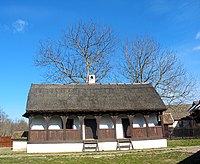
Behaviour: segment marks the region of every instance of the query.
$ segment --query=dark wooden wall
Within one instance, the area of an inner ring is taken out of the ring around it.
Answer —
[[[12,147],[12,143],[11,136],[0,136],[0,147]]]

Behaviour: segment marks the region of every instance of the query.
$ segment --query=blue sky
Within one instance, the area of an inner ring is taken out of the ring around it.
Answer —
[[[170,48],[175,50],[179,58],[188,72],[197,79],[197,82],[200,83],[200,13],[200,0],[162,0],[91,0],[75,0],[71,1],[67,0],[19,0],[0,0],[0,58],[0,105],[4,112],[8,114],[10,119],[21,119],[25,110],[28,93],[31,83],[42,83],[41,70],[33,66],[33,55],[36,54],[39,46],[39,41],[46,40],[50,38],[55,39],[61,36],[61,30],[67,27],[82,20],[85,21],[92,20],[100,24],[105,24],[112,27],[115,32],[124,40],[128,37],[130,39],[137,35],[143,35],[147,34],[151,36],[161,43],[162,47]]]

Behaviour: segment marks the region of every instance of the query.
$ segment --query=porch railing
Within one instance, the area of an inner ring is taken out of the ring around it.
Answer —
[[[103,139],[107,140],[111,139],[115,139],[115,129],[99,129],[99,134],[98,139]]]
[[[29,133],[29,141],[63,141],[82,140],[81,134],[82,134],[80,129],[77,130],[71,129],[62,130],[64,129],[60,130],[30,130]],[[157,138],[162,138],[163,136],[162,126],[157,126],[155,127],[148,127],[148,130],[146,127],[136,128],[132,128],[132,139],[138,139]],[[116,139],[115,134],[116,134],[115,129],[99,129],[98,134],[98,139],[103,140],[112,140]]]
[[[153,138],[151,139],[156,138],[162,138],[163,136],[163,131],[161,126],[156,126],[154,127],[150,127],[146,128],[146,127],[133,128],[132,131],[132,139],[144,139],[151,138],[149,139]]]
[[[30,137],[29,136],[29,141],[47,141],[45,140],[53,141],[72,140],[81,140],[81,135],[80,130],[74,130],[68,129],[66,130],[47,130],[49,131],[45,130],[32,130],[28,132],[30,133],[29,135]]]

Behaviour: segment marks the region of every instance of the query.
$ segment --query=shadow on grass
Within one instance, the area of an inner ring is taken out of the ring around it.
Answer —
[[[200,151],[199,151],[194,154],[179,162],[178,164],[200,164]]]

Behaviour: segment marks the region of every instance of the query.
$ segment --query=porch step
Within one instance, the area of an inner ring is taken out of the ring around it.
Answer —
[[[83,143],[83,147],[82,151],[84,152],[88,150],[89,151],[99,151],[98,140],[84,140]]]
[[[117,146],[116,150],[120,150],[124,149],[128,150],[126,149],[130,150],[133,149],[133,145],[131,141],[131,139],[117,139]]]

